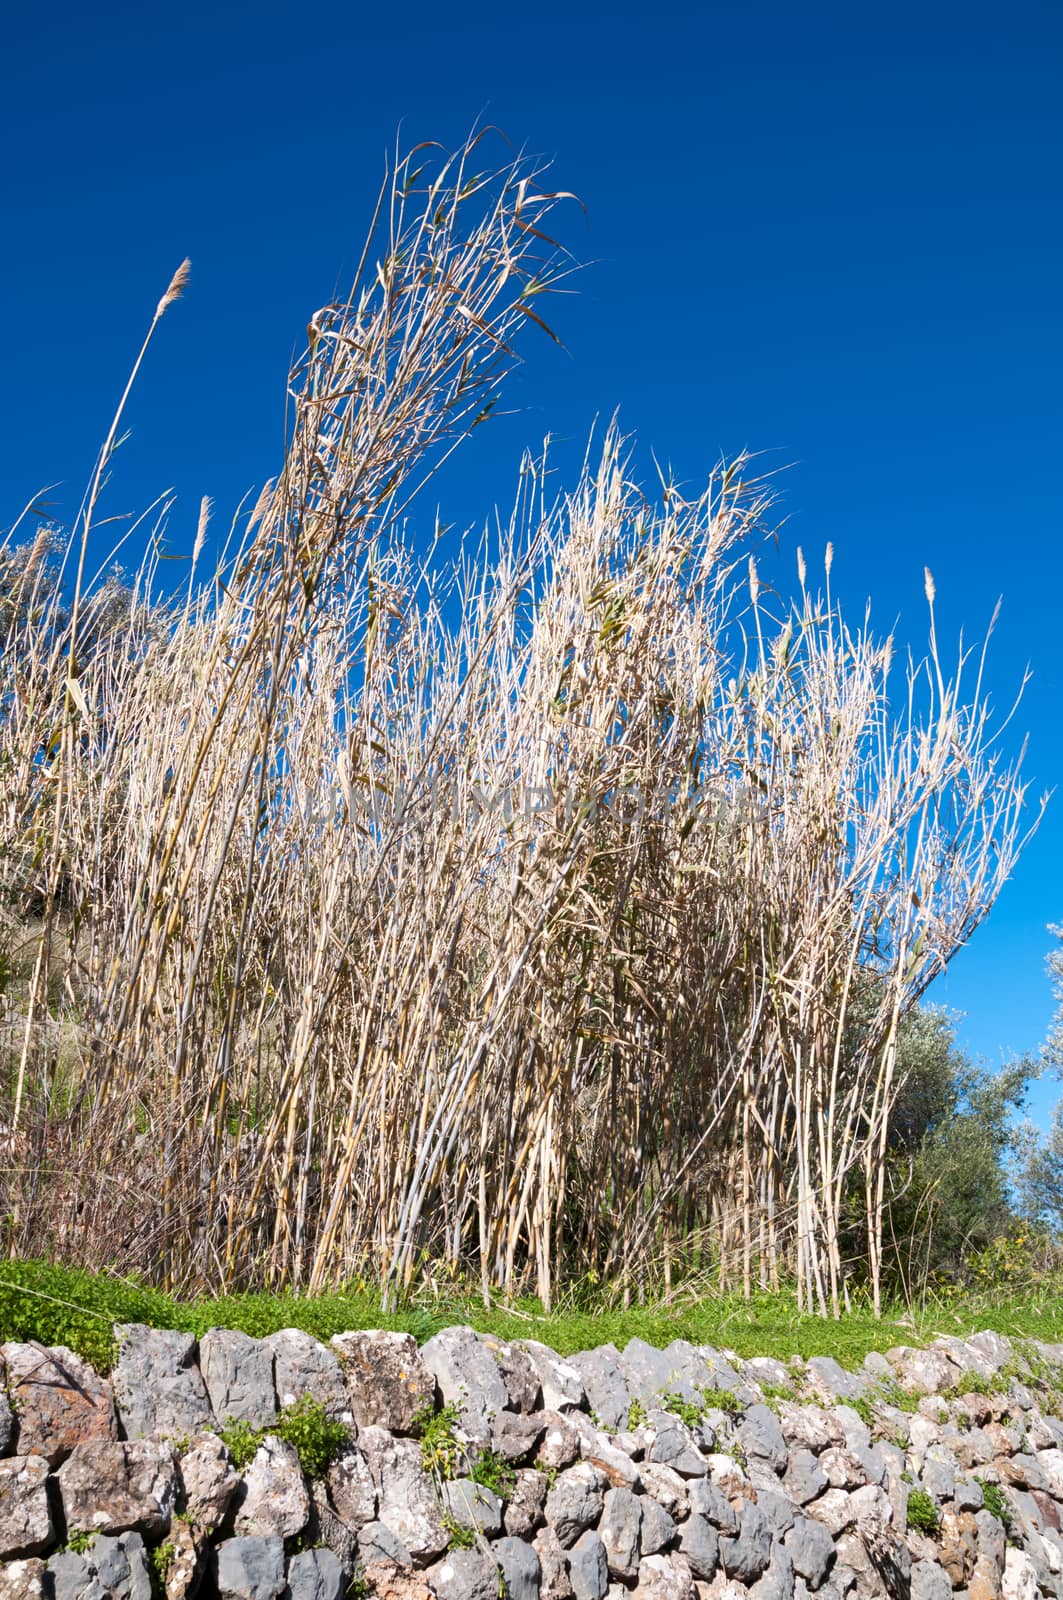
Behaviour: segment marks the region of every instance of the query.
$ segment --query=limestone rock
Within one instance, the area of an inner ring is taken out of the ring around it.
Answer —
[[[784,1539],[784,1547],[792,1560],[795,1571],[814,1589],[819,1588],[835,1561],[835,1545],[833,1536],[822,1523],[808,1518],[799,1518]]]
[[[357,1427],[378,1426],[400,1435],[412,1434],[414,1418],[434,1406],[435,1381],[422,1360],[413,1336],[399,1332],[370,1331],[341,1334],[332,1339],[331,1344],[340,1359],[352,1416]]]
[[[319,1548],[303,1551],[294,1555],[289,1563],[287,1577],[287,1587],[283,1593],[283,1600],[344,1600],[348,1583],[342,1564],[332,1550]]]
[[[514,1489],[504,1510],[503,1518],[506,1535],[528,1541],[542,1525],[545,1517],[545,1503],[548,1490],[548,1479],[545,1473],[533,1468],[518,1470]]]
[[[499,1600],[499,1578],[498,1569],[490,1557],[475,1549],[455,1549],[429,1570],[428,1578],[440,1600]]]
[[[53,1467],[61,1463],[77,1444],[94,1439],[117,1439],[117,1423],[110,1386],[89,1364],[63,1345],[49,1349],[31,1343],[7,1343],[0,1350],[7,1372],[7,1385],[17,1414],[19,1455],[42,1454]],[[10,1413],[5,1396],[0,1405]],[[0,1436],[4,1431],[0,1415]]]
[[[561,1470],[569,1466],[578,1459],[581,1451],[581,1436],[572,1420],[559,1412],[547,1410],[539,1413],[544,1425],[537,1458],[544,1468]]]
[[[263,1342],[272,1352],[274,1359],[274,1377],[277,1399],[282,1410],[289,1408],[308,1395],[321,1406],[330,1420],[350,1425],[354,1420],[338,1358],[335,1353],[301,1330],[285,1329],[272,1334]]]
[[[268,1536],[243,1536],[226,1540],[218,1546],[213,1563],[213,1574],[220,1600],[278,1600],[285,1587],[284,1542],[278,1535]]]
[[[626,1488],[611,1488],[605,1495],[602,1515],[598,1529],[605,1549],[608,1572],[614,1577],[634,1579],[637,1575],[640,1552],[640,1537],[643,1512],[640,1498]]]
[[[578,1372],[585,1391],[589,1408],[603,1426],[613,1428],[625,1427],[627,1423],[631,1396],[623,1361],[615,1346],[608,1344],[572,1357],[570,1363]]]
[[[640,1563],[637,1584],[633,1593],[637,1600],[689,1600],[693,1592],[693,1583],[688,1566],[682,1558],[658,1554],[646,1556]]]
[[[539,1600],[541,1577],[541,1568],[538,1555],[531,1544],[522,1539],[507,1536],[497,1540],[491,1545],[491,1553],[497,1562],[505,1585],[508,1600]]]
[[[491,1418],[489,1424],[492,1449],[510,1463],[524,1463],[537,1454],[542,1439],[546,1430],[546,1423],[542,1412],[530,1414],[510,1411],[504,1411]]]
[[[443,1496],[446,1510],[458,1525],[476,1529],[488,1537],[496,1536],[502,1532],[502,1500],[492,1490],[468,1478],[459,1478],[443,1483]]]
[[[244,1473],[233,1530],[239,1536],[274,1536],[283,1539],[292,1538],[305,1528],[310,1514],[310,1499],[297,1454],[293,1446],[275,1435],[266,1435]]]
[[[214,1433],[207,1432],[194,1436],[178,1459],[177,1468],[185,1509],[195,1525],[210,1530],[220,1526],[228,1514],[240,1485],[240,1479],[221,1440]]]
[[[736,1536],[725,1536],[720,1539],[720,1562],[727,1576],[748,1584],[759,1578],[768,1565],[771,1549],[771,1539],[767,1521],[755,1503],[749,1500],[742,1500],[738,1508],[739,1529]],[[792,1533],[786,1537],[788,1541],[793,1537]]]
[[[54,1526],[47,1484],[48,1466],[42,1455],[8,1457],[0,1460],[0,1560],[10,1560],[35,1555],[48,1549],[54,1541]]]
[[[547,1346],[536,1341],[525,1340],[516,1342],[514,1347],[522,1350],[527,1357],[540,1385],[542,1407],[548,1411],[560,1411],[567,1408],[580,1408],[586,1399],[581,1376],[571,1362],[566,1361]]]
[[[434,1594],[420,1574],[412,1572],[390,1561],[375,1561],[363,1567],[363,1576],[368,1592],[379,1600],[435,1600]]]
[[[484,1446],[490,1443],[490,1417],[509,1408],[509,1397],[499,1365],[492,1352],[470,1328],[452,1327],[443,1330],[426,1343],[421,1351],[421,1358],[432,1375],[445,1403],[457,1405],[463,1429],[471,1440]]]
[[[63,1551],[47,1564],[55,1600],[96,1600],[106,1596],[113,1600],[152,1600],[152,1585],[144,1542],[139,1532],[129,1532],[117,1538],[102,1536],[95,1538],[85,1552]]]
[[[266,1428],[276,1421],[278,1409],[274,1380],[274,1358],[272,1348],[264,1341],[253,1339],[238,1330],[214,1327],[205,1333],[199,1345],[199,1365],[213,1412],[220,1423],[229,1420],[243,1421],[255,1428]]]
[[[547,1525],[537,1532],[532,1542],[534,1551],[540,1563],[540,1588],[541,1600],[572,1600],[572,1591],[565,1552],[554,1530]]]
[[[37,1557],[0,1563],[0,1600],[44,1600],[45,1594],[46,1571],[45,1562]]]
[[[378,1519],[400,1539],[417,1562],[424,1565],[446,1550],[448,1540],[431,1480],[424,1470],[420,1444],[413,1439],[395,1438],[377,1427],[367,1427],[360,1432],[359,1440],[377,1493]]]
[[[537,1411],[542,1403],[542,1387],[538,1372],[525,1348],[518,1342],[508,1343],[489,1335],[480,1335],[481,1342],[492,1354],[498,1366],[507,1392],[509,1407],[516,1413],[527,1414]]]
[[[603,1600],[608,1587],[609,1578],[605,1546],[598,1532],[588,1530],[581,1534],[568,1554],[569,1579],[576,1600]]]
[[[159,1539],[167,1533],[176,1501],[177,1485],[176,1459],[172,1445],[163,1440],[145,1438],[126,1441],[96,1440],[77,1446],[56,1474],[67,1530],[111,1534],[132,1530]]]
[[[546,1519],[564,1548],[571,1548],[582,1533],[596,1524],[603,1511],[605,1482],[602,1474],[586,1463],[580,1463],[560,1474],[547,1496],[545,1510]]]
[[[377,1492],[366,1458],[360,1449],[352,1446],[341,1452],[329,1466],[326,1480],[331,1504],[344,1523],[353,1528],[359,1528],[376,1519],[378,1509]]]
[[[149,1328],[140,1324],[118,1324],[115,1329],[119,1349],[111,1380],[122,1428],[127,1439],[136,1440],[159,1434],[176,1438],[192,1435],[213,1421],[208,1395],[196,1362],[196,1342],[192,1334]]]
[[[713,1577],[720,1560],[720,1543],[717,1531],[705,1517],[692,1513],[679,1528],[679,1550],[685,1558],[694,1577],[707,1581]]]

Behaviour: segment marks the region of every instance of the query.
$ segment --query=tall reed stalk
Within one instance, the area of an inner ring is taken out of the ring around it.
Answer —
[[[383,193],[350,296],[316,314],[289,383],[290,440],[282,468],[206,576],[207,503],[186,586],[162,601],[152,558],[127,596],[84,566],[118,415],[64,562],[50,533],[5,547],[0,566],[0,852],[4,1241],[11,1252],[51,1253],[143,1272],[170,1287],[325,1286],[368,1275],[399,1296],[426,1274],[475,1279],[485,1297],[532,1289],[547,1303],[586,1277],[628,1296],[659,1286],[692,1251],[747,1291],[794,1277],[803,1305],[838,1314],[858,1270],[881,1299],[887,1144],[900,1020],[988,912],[1020,849],[1024,786],[998,749],[977,659],[944,668],[932,629],[928,656],[897,671],[890,642],[845,622],[829,591],[809,590],[803,560],[793,603],[768,602],[750,548],[770,505],[744,459],[717,468],[701,496],[645,495],[631,480],[614,430],[570,494],[550,496],[545,458],[524,460],[509,524],[449,566],[407,541],[404,514],[420,487],[495,404],[518,335],[569,267],[545,231],[556,200],[527,165],[475,173],[474,139],[452,159],[426,150],[401,162]],[[843,1255],[855,1209],[870,1241],[863,1264]]]

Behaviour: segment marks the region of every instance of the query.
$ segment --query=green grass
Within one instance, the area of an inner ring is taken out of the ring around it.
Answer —
[[[923,1344],[939,1334],[967,1335],[987,1328],[1017,1339],[1058,1340],[1063,1334],[1063,1296],[1039,1298],[974,1296],[910,1317],[895,1307],[879,1322],[868,1311],[855,1310],[836,1322],[798,1313],[791,1295],[757,1295],[748,1306],[736,1297],[719,1297],[668,1306],[563,1310],[544,1317],[532,1303],[486,1311],[478,1301],[458,1299],[384,1314],[377,1294],[356,1290],[312,1298],[258,1294],[181,1301],[129,1280],[31,1261],[0,1261],[0,1340],[36,1340],[45,1345],[66,1344],[105,1372],[113,1361],[112,1323],[139,1322],[201,1334],[213,1326],[233,1327],[258,1338],[286,1327],[297,1327],[326,1342],[335,1333],[371,1328],[408,1331],[422,1342],[443,1327],[461,1322],[504,1339],[529,1337],[544,1341],[564,1356],[611,1341],[622,1348],[634,1336],[660,1347],[677,1338],[734,1350],[739,1356],[834,1356],[844,1367],[857,1368],[870,1351],[883,1351],[897,1344]]]

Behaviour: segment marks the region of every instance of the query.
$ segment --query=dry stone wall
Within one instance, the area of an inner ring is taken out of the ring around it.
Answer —
[[[784,1364],[676,1342],[659,1351],[637,1339],[564,1359],[533,1340],[508,1345],[457,1326],[418,1347],[408,1335],[370,1331],[340,1335],[327,1347],[292,1329],[261,1340],[219,1328],[201,1338],[129,1324],[117,1328],[118,1360],[106,1379],[67,1349],[8,1343],[0,1351],[0,1600],[178,1600],[193,1596],[240,1600],[503,1600],[871,1600],[1033,1600],[1063,1596],[1063,1345],[1013,1344],[994,1333],[869,1356],[858,1373],[824,1357]]]

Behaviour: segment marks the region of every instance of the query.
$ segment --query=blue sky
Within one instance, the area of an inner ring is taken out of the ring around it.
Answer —
[[[564,239],[590,266],[552,315],[568,354],[538,338],[509,395],[518,412],[484,428],[439,487],[445,521],[471,525],[506,497],[522,447],[555,433],[577,458],[594,419],[612,412],[683,479],[697,482],[720,453],[750,447],[781,467],[784,551],[800,542],[811,560],[833,541],[837,590],[855,612],[870,594],[879,625],[917,643],[924,637],[922,566],[935,571],[941,634],[980,633],[1003,596],[989,679],[1003,704],[1029,664],[1034,674],[1016,725],[1030,732],[1027,766],[1037,792],[1063,781],[1060,435],[1063,253],[1063,14],[1056,3],[893,6],[540,3],[458,7],[258,3],[157,7],[106,2],[8,11],[0,76],[1,202],[10,240],[0,260],[5,360],[0,527],[48,483],[57,515],[71,517],[143,329],[176,263],[193,258],[188,296],[167,318],[133,402],[107,510],[124,513],[175,487],[171,544],[188,548],[201,494],[214,497],[218,522],[276,465],[282,441],[284,371],[310,315],[350,273],[394,133],[457,143],[477,117],[499,124],[515,144],[554,158],[556,179],[587,205],[568,218]],[[1054,1009],[1044,964],[1050,921],[1063,921],[1063,794],[1058,795],[992,915],[934,995],[965,1015],[960,1038],[991,1064],[1040,1044]],[[1040,1117],[1058,1092],[1050,1082],[1034,1096]]]

